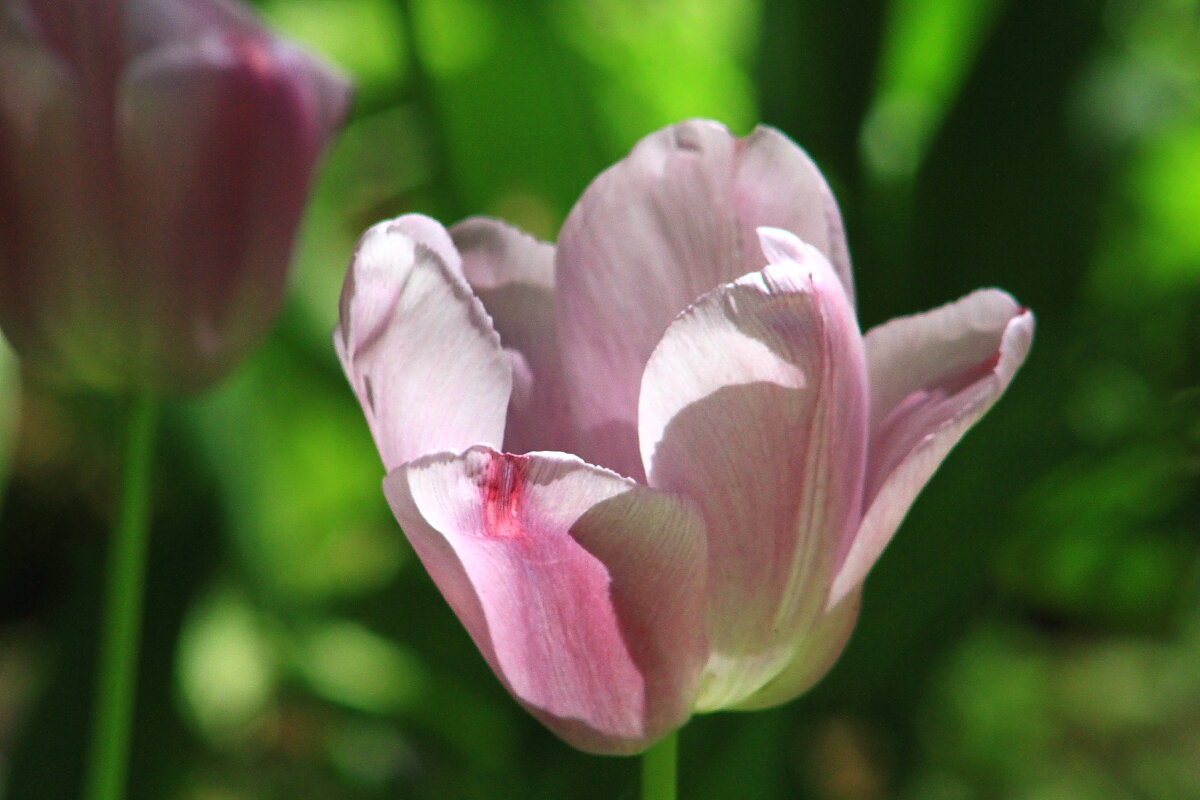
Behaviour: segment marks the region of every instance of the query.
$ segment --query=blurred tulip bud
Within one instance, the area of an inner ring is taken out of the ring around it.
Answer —
[[[290,252],[318,157],[345,114],[350,94],[349,82],[309,54],[271,35],[241,6],[219,0],[0,0],[0,326],[28,369],[59,384],[105,390],[195,391],[219,379],[264,335],[282,298]]]

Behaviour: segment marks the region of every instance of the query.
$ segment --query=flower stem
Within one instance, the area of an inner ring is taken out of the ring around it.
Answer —
[[[100,657],[86,791],[87,800],[123,800],[136,692],[136,678],[149,533],[150,477],[157,407],[156,398],[142,394],[129,407],[124,443],[120,505],[110,549],[100,647]]]
[[[677,732],[673,732],[644,753],[642,759],[642,800],[676,800],[676,791]]]

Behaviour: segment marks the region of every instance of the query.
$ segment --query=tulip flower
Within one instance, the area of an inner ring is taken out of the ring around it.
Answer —
[[[317,158],[346,111],[350,88],[341,76],[294,45],[271,36],[243,7],[221,0],[0,0],[0,326],[29,369],[61,384],[113,391],[188,391],[206,387],[226,372],[264,335],[281,300],[291,248]]]
[[[447,230],[426,216],[406,215],[368,229],[351,258],[334,343],[388,472],[383,486],[391,508],[419,557],[500,680],[521,704],[570,744],[599,754],[642,751],[699,712],[770,707],[800,695],[832,667],[855,623],[863,580],[922,487],[959,438],[999,397],[1024,359],[1032,339],[1033,316],[999,289],[980,290],[946,306],[860,332],[839,211],[818,169],[796,145],[769,127],[738,140],[717,122],[689,121],[652,134],[591,184],[565,221],[556,248],[494,219],[471,218]]]

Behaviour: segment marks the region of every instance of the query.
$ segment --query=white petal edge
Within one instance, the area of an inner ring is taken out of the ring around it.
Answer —
[[[343,290],[341,318],[334,334],[334,344],[350,383],[359,399],[387,470],[423,455],[445,451],[460,452],[475,444],[501,447],[512,382],[512,368],[487,313],[460,274],[461,264],[446,232],[434,221],[412,215],[371,227],[358,243]],[[453,265],[448,265],[439,252],[453,252]]]

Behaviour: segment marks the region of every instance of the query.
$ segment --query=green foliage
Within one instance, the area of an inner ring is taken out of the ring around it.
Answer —
[[[174,408],[163,447],[144,661],[132,796],[189,800],[633,797],[636,766],[577,754],[542,730],[502,690],[415,560],[381,497],[382,467],[329,344],[344,269],[358,233],[378,219],[418,210],[450,222],[468,214],[498,214],[550,240],[583,186],[648,131],[687,116],[714,116],[743,133],[761,119],[781,127],[811,152],[831,179],[846,217],[864,325],[931,307],[982,285],[1003,285],[1036,311],[1039,327],[1031,359],[1007,397],[952,456],[925,492],[869,582],[860,625],[842,662],[812,694],[780,710],[700,719],[681,734],[681,796],[846,800],[1187,800],[1200,797],[1200,613],[1200,6],[1193,0],[954,0],[853,0],[843,3],[713,0],[261,0],[266,19],[349,71],[359,84],[355,113],[325,162],[298,246],[289,305],[271,341],[214,393]],[[35,386],[24,388],[20,436],[0,519],[0,797],[72,799],[82,747],[99,560],[110,507],[102,419],[81,415]],[[19,396],[15,368],[0,348],[0,467]]]
[[[17,417],[19,412],[20,381],[16,359],[5,341],[0,336],[0,487],[4,482],[7,475],[10,448],[13,444]]]

